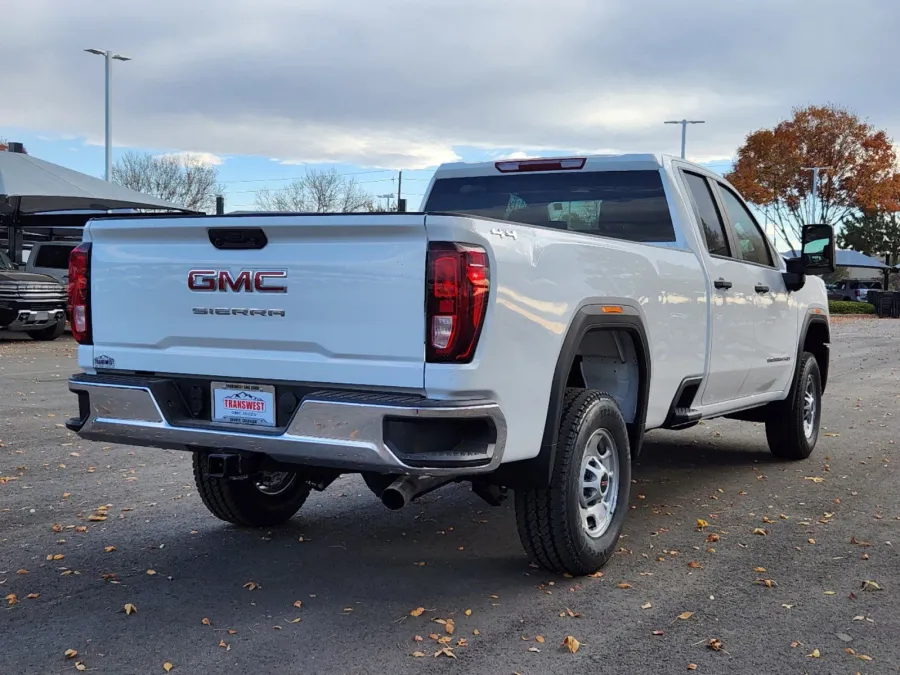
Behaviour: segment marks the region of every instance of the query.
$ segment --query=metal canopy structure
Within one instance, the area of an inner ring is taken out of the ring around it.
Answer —
[[[39,218],[49,218],[56,211],[80,211],[93,212],[117,209],[134,209],[186,213],[195,213],[178,205],[22,153],[5,151],[0,153],[0,223],[6,226],[10,258],[17,260],[21,242],[21,230],[27,221],[35,222]]]
[[[835,253],[835,264],[839,267],[853,267],[883,270],[891,269],[890,267],[877,259],[866,255],[860,252],[851,250],[837,250]],[[786,259],[799,257],[799,251],[791,251],[780,254]]]

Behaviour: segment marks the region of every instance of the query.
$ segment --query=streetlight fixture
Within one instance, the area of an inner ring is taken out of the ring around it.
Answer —
[[[680,120],[672,120],[663,122],[666,124],[679,124],[682,126],[681,147],[681,158],[685,160],[686,138],[686,129],[688,124],[702,124],[706,122],[702,120],[691,120],[684,119]]]
[[[96,55],[104,56],[105,60],[105,180],[111,180],[111,152],[112,148],[111,137],[110,92],[111,80],[111,60],[126,61],[133,60],[129,57],[115,53],[108,50],[103,50],[90,48],[83,51]]]

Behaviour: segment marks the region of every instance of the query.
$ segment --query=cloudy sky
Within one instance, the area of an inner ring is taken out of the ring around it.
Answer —
[[[82,51],[86,47],[115,50],[135,60],[113,65],[113,128],[115,149],[207,152],[229,187],[229,207],[249,206],[255,189],[302,173],[304,163],[325,163],[354,174],[372,192],[395,190],[391,170],[402,169],[412,205],[416,204],[432,166],[455,159],[481,160],[515,152],[550,154],[575,151],[679,151],[679,129],[662,121],[682,117],[707,120],[689,129],[688,157],[723,168],[748,132],[777,123],[796,105],[833,102],[848,106],[895,137],[900,136],[900,76],[893,47],[900,24],[900,2],[893,0],[403,0],[158,0],[151,3],[90,0],[5,0],[0,56],[4,72],[0,111],[0,136],[25,141],[30,153],[98,175],[103,173],[103,61]]]

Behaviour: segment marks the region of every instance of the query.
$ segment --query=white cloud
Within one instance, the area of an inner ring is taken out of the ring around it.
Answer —
[[[209,152],[185,151],[178,152],[165,153],[155,156],[159,158],[169,157],[176,158],[181,158],[188,162],[206,165],[220,166],[225,160],[225,158]]]
[[[667,0],[553,0],[431,0],[426,3],[403,0],[257,0],[219,0],[213,12],[201,12],[182,0],[157,0],[150,12],[146,5],[89,0],[55,4],[53,13],[31,0],[5,0],[4,17],[18,30],[5,33],[0,51],[10,97],[0,98],[0,117],[4,123],[55,135],[72,134],[103,144],[103,61],[80,51],[87,45],[120,50],[135,60],[113,63],[113,136],[116,147],[182,148],[216,157],[250,154],[289,163],[346,162],[382,168],[421,168],[456,159],[459,147],[514,148],[523,153],[600,148],[632,152],[679,152],[681,130],[662,121],[690,116],[707,122],[688,130],[688,155],[695,158],[729,158],[748,132],[788,117],[792,106],[834,101],[851,107],[879,127],[900,128],[900,107],[883,74],[900,17],[900,4],[879,0],[819,0],[812,14],[805,3],[780,0],[678,3]]]

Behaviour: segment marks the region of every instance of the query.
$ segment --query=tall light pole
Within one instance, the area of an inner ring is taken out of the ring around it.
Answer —
[[[679,124],[682,126],[681,145],[681,158],[685,160],[686,138],[686,129],[688,124],[702,124],[706,122],[702,120],[691,120],[684,119],[680,120],[672,120],[663,122],[666,124]]]
[[[104,56],[105,60],[105,180],[111,180],[111,153],[112,149],[111,132],[110,94],[111,80],[111,60],[126,61],[130,61],[132,58],[106,50],[94,49],[92,48],[83,50],[92,54]]]
[[[819,171],[831,169],[830,167],[820,166],[814,167],[800,167],[805,171],[811,171],[813,175],[812,178],[812,200],[810,218],[810,224],[816,224],[815,214],[816,216],[816,200],[818,197],[818,185]]]

